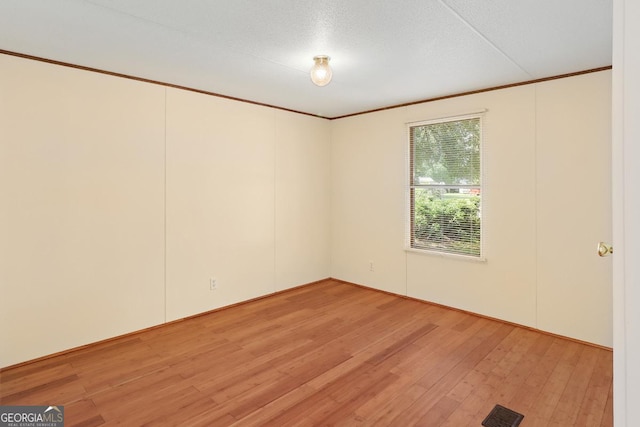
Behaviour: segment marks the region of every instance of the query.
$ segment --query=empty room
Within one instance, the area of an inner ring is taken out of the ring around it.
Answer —
[[[638,140],[640,35],[634,20],[640,17],[640,7],[629,0],[534,2],[439,0],[388,2],[222,1],[7,0],[0,5],[0,425],[97,426],[127,425],[232,426],[632,426],[639,415],[640,377],[635,361],[640,357],[639,230],[637,226],[640,175]]]

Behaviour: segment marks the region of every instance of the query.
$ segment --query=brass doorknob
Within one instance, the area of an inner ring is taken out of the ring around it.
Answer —
[[[611,245],[604,242],[598,242],[597,252],[600,257],[605,257],[610,255],[613,254],[613,248]]]

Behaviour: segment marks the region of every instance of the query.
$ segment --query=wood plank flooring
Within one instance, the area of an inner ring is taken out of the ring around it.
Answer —
[[[335,281],[329,280],[212,313],[92,346],[83,349],[0,372],[0,405],[65,405],[66,426],[161,425],[198,426],[428,426],[478,426],[497,403],[526,415],[520,426],[612,426],[612,352],[476,316]]]

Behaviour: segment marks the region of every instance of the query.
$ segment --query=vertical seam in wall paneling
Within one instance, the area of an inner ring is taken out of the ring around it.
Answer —
[[[403,242],[403,246],[405,246],[407,242],[407,230],[410,213],[409,202],[407,194],[407,188],[409,181],[409,159],[411,154],[407,139],[407,129],[406,124],[403,127],[401,140],[404,154],[403,159],[404,163],[403,168],[403,182],[402,186],[403,196]],[[404,250],[405,266],[405,296],[409,296],[408,291],[408,258],[409,256],[408,251]],[[409,108],[408,106],[404,107],[405,115],[404,123],[408,123]]]
[[[167,323],[167,89],[165,86],[164,91],[164,133],[163,131],[164,139],[164,219],[163,224],[164,228],[163,232],[164,246],[163,274],[164,288],[164,322]]]
[[[277,155],[278,139],[277,141],[278,133],[278,113],[274,108],[273,113],[273,186],[274,190],[273,197],[273,211],[274,215],[273,222],[273,266],[272,289],[275,293],[278,287],[277,284],[277,217],[278,213],[277,204],[277,194],[278,190],[277,175]]]
[[[533,104],[534,112],[533,110],[534,127],[533,131],[534,155],[534,169],[533,173],[534,181],[533,183],[534,187],[533,197],[534,209],[534,243],[534,293],[534,327],[538,328],[539,324],[538,307],[538,303],[539,285],[538,280],[539,272],[538,241],[539,237],[538,232],[539,210],[538,205],[538,125],[537,111],[538,107],[537,100],[537,91],[538,87],[536,83],[533,87],[533,93],[534,97]]]
[[[333,244],[334,238],[333,234],[335,225],[333,217],[334,196],[333,183],[333,143],[334,127],[335,125],[332,119],[329,123],[328,157],[327,183],[326,181],[328,196],[328,210],[327,208],[328,216],[328,263],[329,277],[334,278],[335,276],[334,269],[334,253]]]

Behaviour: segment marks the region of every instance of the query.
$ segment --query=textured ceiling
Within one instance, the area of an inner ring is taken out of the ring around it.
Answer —
[[[612,0],[330,0],[0,0],[0,49],[182,86],[330,118],[432,98],[592,69],[611,65]],[[334,73],[333,82],[321,89],[310,82],[308,73],[316,54],[330,54]]]

